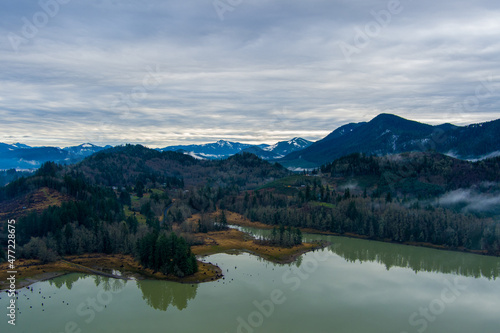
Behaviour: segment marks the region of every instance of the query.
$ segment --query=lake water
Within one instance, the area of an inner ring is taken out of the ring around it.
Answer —
[[[329,248],[303,255],[294,264],[280,265],[271,263],[249,254],[216,254],[203,259],[221,267],[225,275],[224,280],[196,285],[190,285],[161,281],[127,281],[80,274],[71,274],[48,281],[36,283],[19,291],[17,304],[19,308],[15,327],[7,324],[7,293],[1,293],[0,306],[1,310],[0,332],[52,333],[71,332],[107,333],[112,332],[246,332],[318,332],[440,332],[500,332],[500,258],[338,237],[305,234],[305,240],[324,239],[333,243]],[[255,234],[261,234],[269,231],[243,228]]]

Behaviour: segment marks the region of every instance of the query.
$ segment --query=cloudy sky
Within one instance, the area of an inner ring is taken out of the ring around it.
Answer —
[[[500,2],[496,0],[446,0],[440,1],[380,0],[176,0],[3,0],[0,8],[0,142],[19,142],[34,145],[66,146],[89,142],[100,144],[140,143],[151,147],[208,142],[224,139],[252,143],[272,143],[298,136],[313,140],[320,139],[342,124],[369,120],[380,113],[392,113],[411,119],[434,124],[450,122],[460,125],[500,118]]]

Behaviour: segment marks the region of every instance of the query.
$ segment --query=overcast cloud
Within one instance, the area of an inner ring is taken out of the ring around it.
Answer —
[[[152,147],[207,142],[223,139],[252,143],[272,143],[298,136],[312,140],[320,139],[339,126],[348,122],[366,121],[383,112],[433,124],[451,122],[460,125],[500,118],[500,3],[496,0],[391,1],[329,0],[240,0],[147,1],[89,0],[4,0],[0,6],[0,141],[10,143],[19,141],[31,145],[67,146],[87,142],[101,144],[141,143]]]

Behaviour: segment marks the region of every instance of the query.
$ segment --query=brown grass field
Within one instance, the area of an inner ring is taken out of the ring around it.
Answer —
[[[225,231],[219,231],[209,232],[205,234],[201,233],[195,235],[202,239],[204,244],[200,245],[192,246],[192,252],[197,255],[206,255],[225,252],[245,251],[259,256],[267,260],[280,263],[285,263],[292,262],[300,255],[306,252],[322,247],[322,245],[315,243],[304,243],[300,245],[289,248],[261,245],[254,242],[252,237],[240,231],[234,229],[230,229]],[[248,226],[265,229],[269,229],[273,227],[259,222],[252,222],[241,215],[233,212],[225,211],[226,218],[229,224]],[[200,219],[200,215],[196,214],[189,219],[193,222]],[[219,211],[211,214],[212,219],[220,213]]]
[[[34,210],[38,213],[42,212],[50,206],[60,206],[62,202],[71,200],[70,196],[66,196],[55,190],[45,187],[21,197],[3,202],[0,208],[0,220],[4,221],[9,219],[18,218],[21,216],[27,215]]]

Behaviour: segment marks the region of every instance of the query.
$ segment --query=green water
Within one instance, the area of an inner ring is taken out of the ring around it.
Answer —
[[[385,332],[496,332],[500,332],[500,259],[475,255],[330,236],[305,235],[305,239],[325,239],[333,244],[327,249],[306,254],[293,264],[281,265],[271,263],[246,253],[236,255],[222,254],[205,257],[205,261],[215,263],[222,268],[225,276],[224,280],[196,285],[187,285],[161,281],[128,281],[76,274],[72,274],[32,285],[33,290],[24,288],[19,291],[17,304],[19,308],[15,327],[7,324],[7,293],[1,293],[0,308],[3,313],[0,323],[0,332],[45,332],[50,333],[75,332],[222,332]],[[244,229],[255,234],[267,232],[253,229]]]

